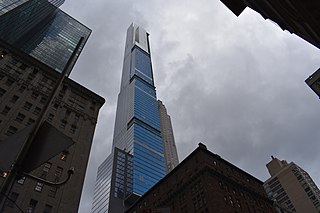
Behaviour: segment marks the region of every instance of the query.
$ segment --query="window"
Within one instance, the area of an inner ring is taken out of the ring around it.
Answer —
[[[21,123],[25,118],[26,116],[24,114],[20,113],[19,112],[15,120]]]
[[[74,118],[74,123],[77,123],[79,120],[80,117],[77,113]]]
[[[45,104],[47,99],[47,97],[43,96],[42,96],[40,100],[40,103]]]
[[[69,117],[70,116],[71,112],[70,110],[66,110],[65,117]]]
[[[27,88],[25,86],[21,86],[19,89],[20,94],[21,93],[25,91],[24,90]]]
[[[51,213],[53,208],[51,205],[46,204],[44,209],[43,212],[44,213]]]
[[[29,207],[27,209],[26,213],[31,213],[35,212],[35,209],[38,202],[37,200],[31,199],[29,203]]]
[[[26,125],[28,126],[29,125],[35,122],[35,120],[30,118],[29,119]]]
[[[8,113],[11,109],[10,107],[6,106],[5,106],[2,112],[2,114],[7,115]]]
[[[65,129],[66,125],[67,125],[67,121],[66,120],[62,120],[61,119],[60,128]]]
[[[20,98],[16,95],[14,95],[10,101],[13,103],[14,103]]]
[[[70,133],[74,134],[76,130],[76,126],[75,125],[71,125],[70,132]]]
[[[24,176],[17,180],[17,184],[18,182],[19,184],[23,185],[26,179],[26,177]]]
[[[51,187],[48,193],[48,196],[54,198],[55,198],[57,191],[58,188],[56,187]]]
[[[14,208],[15,207],[15,203],[19,195],[18,193],[14,192],[12,192],[10,196],[10,201],[8,198],[7,202],[8,201],[6,206]]]
[[[48,120],[47,118],[48,121],[52,121],[54,117],[54,115],[50,113],[48,116]]]
[[[52,165],[51,163],[47,162],[46,162],[43,167],[42,172],[46,174],[48,173]]]
[[[65,150],[65,151],[62,152],[60,156],[60,160],[65,161],[66,161],[67,157],[69,153],[69,152]]]
[[[31,109],[32,105],[30,102],[26,102],[24,106],[22,107],[26,110],[29,111]]]
[[[15,82],[11,79],[6,79],[8,80],[4,83],[8,86],[10,86]]]
[[[32,100],[33,98],[34,100],[38,98],[39,94],[35,92],[32,92],[31,96]]]
[[[59,106],[56,102],[53,106],[53,109],[56,110],[57,110]]]
[[[5,134],[8,136],[10,136],[16,133],[18,129],[16,127],[10,126]]]
[[[27,65],[23,63],[20,65],[20,67],[23,71],[24,70],[27,68]]]
[[[63,168],[58,166],[57,167],[55,174],[55,181],[58,182],[59,181],[61,176],[62,176]]]
[[[35,187],[35,191],[41,192],[43,188],[44,184],[39,182],[38,181]]]
[[[7,91],[1,88],[0,89],[0,97],[2,97],[6,92]]]
[[[37,107],[36,107],[33,113],[37,115],[41,112],[41,108]]]

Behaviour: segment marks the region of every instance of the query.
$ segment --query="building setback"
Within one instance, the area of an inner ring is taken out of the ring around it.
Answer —
[[[271,176],[268,180],[265,181],[264,186],[269,197],[271,199],[278,202],[281,205],[287,208],[293,212],[302,213],[308,212],[309,213],[320,213],[320,192],[318,188],[313,181],[309,174],[297,165],[292,162],[289,164],[284,160],[280,160],[276,158],[272,157],[272,159],[267,165],[267,167]]]
[[[9,213],[14,212],[19,212],[17,206],[26,212],[59,212],[70,213],[77,212],[78,208],[89,155],[98,114],[100,107],[104,104],[104,99],[91,91],[70,79],[66,78],[61,86],[57,95],[54,99],[46,116],[46,121],[56,128],[57,130],[73,140],[75,143],[42,165],[37,169],[30,173],[36,176],[43,178],[49,181],[57,182],[66,179],[68,168],[75,167],[75,173],[65,185],[58,187],[54,187],[43,184],[24,177],[16,181],[11,190],[8,196],[12,201],[7,200],[3,212]],[[43,108],[46,101],[53,87],[59,76],[59,73],[41,62],[6,43],[1,43],[0,48],[0,136],[0,143],[35,122]],[[5,172],[0,178],[1,186],[5,177]]]
[[[320,8],[320,2],[317,0],[274,0],[257,1],[255,0],[221,0],[235,15],[239,16],[243,11],[247,7],[249,7],[262,15],[265,19],[269,19],[277,23],[282,30],[286,30],[297,35],[312,44],[318,48],[320,48],[320,28],[319,24],[320,18],[318,8]]]
[[[174,137],[172,125],[170,116],[167,113],[166,107],[165,106],[160,99],[159,101],[158,99],[158,106],[160,115],[160,119],[161,133],[164,146],[164,151],[166,162],[166,168],[167,174],[179,164],[177,150]]]
[[[160,117],[158,106],[157,97],[154,83],[149,42],[149,34],[141,27],[132,23],[127,31],[121,83],[118,99],[113,141],[112,152],[108,158],[99,166],[92,209],[92,213],[105,212],[123,212],[138,197],[142,195],[147,191],[162,178],[166,175],[166,166],[165,151],[161,132]],[[122,169],[115,169],[114,165],[115,161],[115,148],[133,156],[133,175]],[[107,182],[111,181],[110,187],[100,187],[100,180]]]
[[[141,213],[145,212],[170,213],[176,213],[213,212],[218,213],[241,212],[247,213],[250,212],[276,212],[273,207],[273,203],[267,197],[263,187],[263,182],[254,177],[223,159],[219,156],[207,150],[206,146],[200,143],[198,147],[164,178],[160,181],[139,199],[126,213]]]

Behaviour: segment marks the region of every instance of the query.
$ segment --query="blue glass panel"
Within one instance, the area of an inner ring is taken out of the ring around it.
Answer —
[[[149,131],[146,131],[146,129],[138,125],[134,125],[135,134],[134,139],[134,140],[139,142],[153,149],[158,152],[163,154],[164,152],[163,144],[162,142],[162,138],[159,136]]]
[[[134,112],[134,116],[148,124],[156,129],[160,131],[160,120],[157,102],[157,100],[149,95],[145,92],[140,89],[136,88],[135,87],[135,91]]]
[[[135,86],[136,87],[142,90],[150,95],[156,99],[156,93],[154,88],[149,86],[149,85],[143,82],[138,79],[137,78],[134,82]]]
[[[142,50],[136,47],[134,51],[135,53],[135,74],[137,75],[152,85],[153,85],[153,80],[151,64],[151,60],[149,54],[148,54]]]

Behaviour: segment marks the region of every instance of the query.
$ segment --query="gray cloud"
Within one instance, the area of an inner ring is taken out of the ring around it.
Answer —
[[[265,165],[270,159],[270,154],[282,159],[295,162],[307,171],[319,185],[320,181],[319,163],[320,159],[320,133],[318,129],[320,125],[319,100],[303,81],[319,67],[320,56],[319,50],[296,36],[282,30],[272,23],[263,19],[260,15],[248,9],[237,18],[219,1],[205,0],[199,1],[183,0],[170,2],[159,0],[149,1],[139,0],[134,2],[125,0],[109,1],[96,0],[92,1],[66,1],[63,9],[77,19],[89,26],[93,32],[71,76],[75,80],[106,98],[106,103],[101,110],[93,144],[79,212],[90,212],[97,167],[110,152],[112,139],[117,97],[119,90],[126,30],[132,21],[141,25],[150,33],[152,58],[158,97],[163,100],[171,116],[180,159],[182,160],[194,149],[200,141],[206,144],[208,149],[262,180],[269,178]]]

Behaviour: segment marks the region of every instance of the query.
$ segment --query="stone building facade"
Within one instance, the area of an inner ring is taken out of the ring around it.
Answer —
[[[71,167],[75,167],[75,173],[65,185],[58,187],[48,186],[24,177],[16,181],[11,190],[9,196],[11,201],[7,200],[4,212],[19,212],[18,207],[26,212],[59,212],[70,213],[77,212],[79,204],[85,175],[93,137],[99,111],[105,100],[98,95],[70,79],[66,78],[62,84],[46,115],[46,121],[75,142],[73,145],[48,161],[32,172],[33,175],[55,182],[65,179],[67,175],[67,170]],[[0,143],[9,137],[35,122],[44,106],[53,87],[59,76],[59,73],[42,63],[16,49],[1,43],[0,48],[0,137]],[[2,184],[6,174],[2,172],[2,177],[0,177],[0,184]]]

